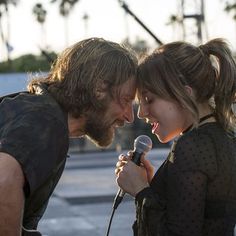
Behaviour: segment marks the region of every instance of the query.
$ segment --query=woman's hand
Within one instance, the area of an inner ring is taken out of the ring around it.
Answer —
[[[145,159],[144,155],[143,157],[142,155],[141,161],[141,165],[146,169],[148,182],[150,184],[151,181],[154,175],[154,167],[148,159]]]
[[[126,156],[122,154],[119,157],[119,161],[117,162],[115,172],[117,176],[116,180],[119,186],[126,192],[133,196],[134,196],[144,188],[149,186],[149,183],[153,177],[154,169],[150,162],[149,161],[144,159],[144,157],[141,158],[141,166],[137,166],[136,164],[131,161],[132,156],[133,152],[129,152]]]

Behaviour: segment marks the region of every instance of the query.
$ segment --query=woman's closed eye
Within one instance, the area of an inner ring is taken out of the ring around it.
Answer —
[[[144,100],[146,104],[151,104],[152,103],[152,99],[150,97],[146,96],[145,95]]]

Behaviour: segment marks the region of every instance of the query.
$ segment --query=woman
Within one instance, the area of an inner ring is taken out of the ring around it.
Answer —
[[[120,156],[116,168],[117,182],[124,191],[135,197],[136,209],[136,220],[133,226],[134,236],[155,236],[233,236],[236,219],[236,143],[234,132],[236,121],[232,106],[235,101],[236,83],[236,65],[227,43],[221,39],[214,39],[199,47],[183,42],[176,42],[164,45],[145,58],[139,65],[138,78],[139,117],[152,125],[152,131],[161,142],[165,143],[175,139],[172,148],[167,158],[154,175],[153,172],[154,168],[149,161],[143,159],[140,167],[130,161],[132,153]]]

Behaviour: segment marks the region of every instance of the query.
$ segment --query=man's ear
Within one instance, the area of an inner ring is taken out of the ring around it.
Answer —
[[[101,99],[105,98],[106,94],[106,92],[102,90],[96,89],[95,95],[97,96],[95,97],[99,100],[103,100]]]
[[[105,81],[101,81],[97,82],[97,83],[95,91],[95,95],[98,100],[100,100],[106,97],[107,91],[107,85],[103,82]]]

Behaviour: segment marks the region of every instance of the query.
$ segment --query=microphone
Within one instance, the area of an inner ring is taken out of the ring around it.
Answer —
[[[140,165],[141,159],[141,157],[144,153],[144,155],[151,150],[152,146],[152,140],[146,135],[141,135],[137,137],[134,142],[134,152],[131,160],[137,165]],[[122,201],[125,194],[125,192],[121,189],[119,189],[114,200],[113,207],[113,209],[117,209],[118,206],[121,202]]]

